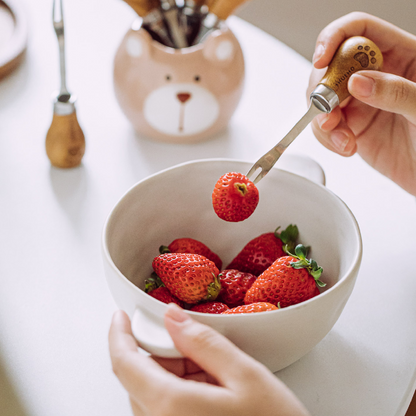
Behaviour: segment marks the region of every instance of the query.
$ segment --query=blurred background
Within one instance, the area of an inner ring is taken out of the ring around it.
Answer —
[[[311,60],[314,50],[316,38],[322,29],[332,21],[348,13],[355,11],[362,11],[375,15],[392,23],[416,35],[416,0],[397,0],[393,1],[377,0],[350,0],[346,1],[320,0],[311,1],[303,0],[280,1],[272,0],[254,0],[247,3],[238,10],[236,14],[240,17],[258,27],[277,38],[295,50],[307,59]]]

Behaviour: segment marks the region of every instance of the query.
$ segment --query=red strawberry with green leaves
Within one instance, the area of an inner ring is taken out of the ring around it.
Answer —
[[[221,287],[218,278],[219,271],[213,262],[201,255],[186,253],[167,253],[155,257],[152,263],[153,268],[156,274],[175,297],[189,304],[195,304],[201,301],[212,301],[216,299]]]
[[[234,314],[253,313],[269,311],[276,310],[280,309],[280,308],[270,303],[266,302],[257,302],[251,304],[239,306],[236,307],[222,312],[222,314]]]
[[[184,308],[184,302],[183,302],[173,295],[172,294],[165,286],[161,286],[146,293],[158,300],[167,304],[171,303],[175,303],[181,307]]]
[[[296,225],[289,225],[287,228],[279,233],[279,226],[274,233],[265,233],[255,238],[248,242],[241,251],[232,261],[227,267],[227,269],[236,269],[242,272],[250,273],[258,276],[262,273],[278,258],[286,255],[284,250],[293,251],[295,247],[297,238],[299,233]]]
[[[319,280],[322,272],[322,268],[318,266],[315,260],[308,260],[306,257],[306,247],[300,244],[295,247],[295,255],[286,256],[278,258],[269,268],[260,275],[247,292],[244,300],[247,305],[256,302],[268,302],[275,305],[279,304],[282,308],[305,301],[317,295],[317,286],[324,288],[325,284]]]
[[[241,272],[233,269],[229,270],[228,269],[221,272],[218,277],[221,284],[221,290],[218,299],[225,303],[230,307],[235,307],[244,304],[244,299],[245,295],[248,290],[252,285],[256,279],[255,275],[248,273]]]
[[[176,239],[169,244],[169,246],[160,246],[159,251],[162,254],[171,252],[172,253],[184,253],[199,254],[207,258],[215,263],[216,267],[220,270],[222,269],[222,262],[219,256],[215,253],[210,250],[206,245],[199,241],[191,238],[180,238]]]
[[[208,302],[202,303],[194,306],[189,310],[196,312],[205,313],[216,314],[220,314],[225,311],[230,309],[227,305],[221,302],[217,302],[213,301],[215,302]]]
[[[224,175],[217,181],[212,194],[212,201],[214,210],[218,217],[229,222],[237,222],[245,220],[253,213],[259,202],[259,192],[255,185],[243,174],[235,172],[231,172]]]

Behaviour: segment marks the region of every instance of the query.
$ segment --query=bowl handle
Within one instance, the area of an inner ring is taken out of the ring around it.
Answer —
[[[177,351],[169,334],[164,325],[163,319],[145,309],[136,308],[132,320],[132,331],[134,336],[138,342],[139,346],[153,355],[170,358],[179,358],[184,357]]]
[[[279,160],[279,162],[276,166],[280,169],[288,171],[304,177],[312,181],[322,185],[325,185],[326,180],[324,171],[320,164],[310,157],[306,155],[289,153],[285,152]]]

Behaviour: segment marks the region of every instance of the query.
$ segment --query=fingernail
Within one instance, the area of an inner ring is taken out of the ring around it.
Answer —
[[[331,139],[336,149],[340,152],[344,152],[349,141],[348,137],[345,133],[338,131],[331,133]]]
[[[375,84],[375,82],[373,78],[356,73],[351,78],[351,82],[349,85],[350,92],[355,95],[353,96],[369,97],[373,95]]]
[[[177,322],[185,322],[185,321],[190,319],[190,318],[184,311],[184,310],[177,305],[173,303],[170,303],[166,311],[165,316],[166,316],[173,320]]]
[[[324,53],[325,49],[323,45],[322,44],[318,44],[316,48],[313,56],[312,61],[314,63],[319,60]]]
[[[125,315],[125,312],[121,310],[118,310],[114,312],[112,320],[113,319],[114,321],[118,321],[124,319]]]
[[[328,114],[321,114],[317,116],[317,121],[320,128],[322,128],[323,124],[327,123],[326,122],[329,118]]]

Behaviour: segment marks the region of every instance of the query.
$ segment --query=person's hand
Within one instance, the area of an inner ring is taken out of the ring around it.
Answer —
[[[325,73],[323,69],[328,65],[339,45],[347,38],[357,35],[364,36],[372,40],[381,50],[384,60],[382,72],[364,70],[352,75],[347,85],[351,96],[330,113],[317,116],[312,123],[312,128],[319,141],[329,149],[343,156],[350,156],[357,152],[366,162],[410,193],[416,196],[416,37],[383,20],[365,13],[354,12],[332,22],[319,34],[313,60],[314,68],[311,74],[307,96],[312,91]]]
[[[227,339],[211,328],[194,321],[177,305],[169,305],[165,318],[165,324],[177,348],[186,359],[167,359],[146,356],[138,351],[136,340],[133,337],[129,317],[121,310],[114,314],[109,334],[109,345],[113,371],[129,394],[131,403],[135,416],[188,416],[256,416],[260,415],[277,416],[307,416],[308,412],[292,392],[265,367],[239,349]]]

